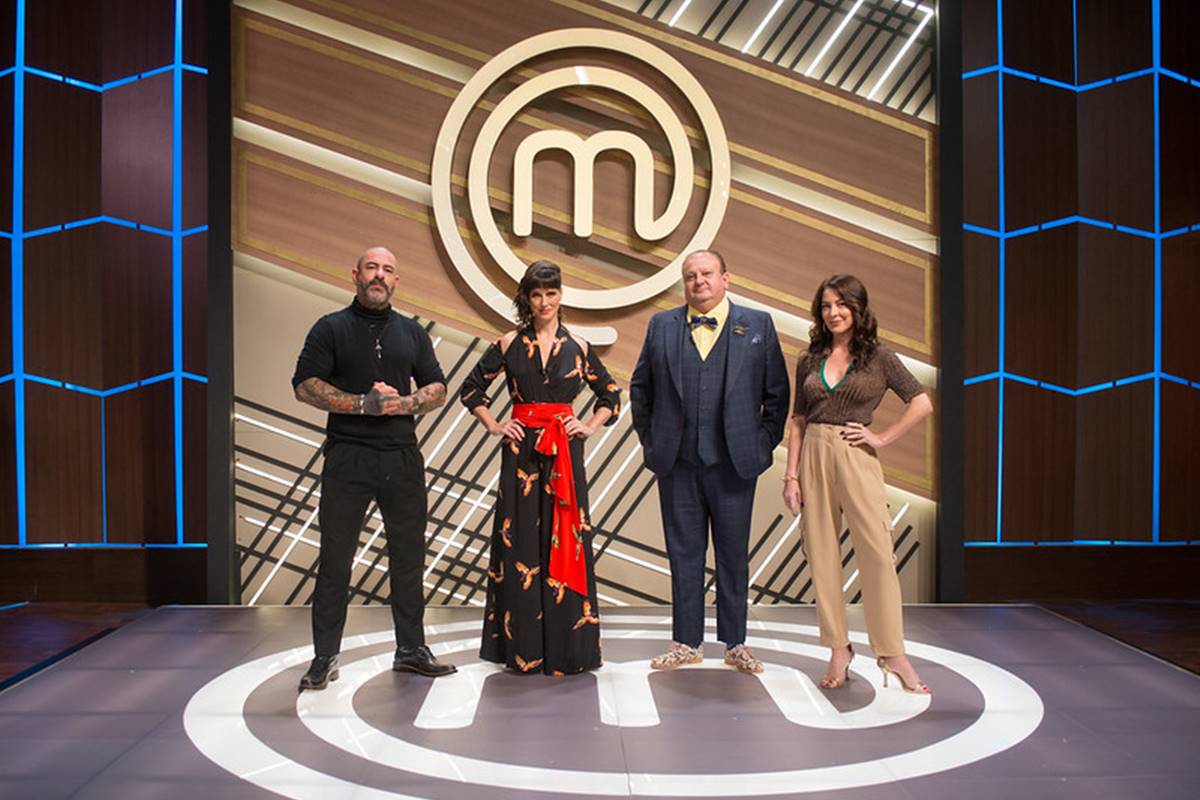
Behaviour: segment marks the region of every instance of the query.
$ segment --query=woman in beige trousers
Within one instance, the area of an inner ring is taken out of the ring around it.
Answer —
[[[898,677],[905,691],[930,693],[904,652],[900,585],[896,571],[883,477],[876,451],[893,442],[932,412],[932,404],[920,385],[891,349],[877,339],[877,322],[869,307],[866,287],[852,275],[833,275],[820,285],[813,300],[809,350],[799,358],[796,373],[796,397],[788,435],[787,467],[782,498],[793,515],[803,512],[802,533],[815,591],[821,643],[832,650],[822,688],[838,688],[848,680],[853,651],[848,635],[839,537],[843,513],[849,529],[859,571],[869,642],[886,681],[889,674]],[[870,429],[874,411],[889,388],[907,404],[902,417],[879,433]]]

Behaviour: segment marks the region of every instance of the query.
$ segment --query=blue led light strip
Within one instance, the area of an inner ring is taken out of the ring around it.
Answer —
[[[1141,540],[1075,539],[1061,540],[1015,541],[998,542],[990,541],[970,541],[964,542],[964,547],[1087,547],[1091,546],[1122,547],[1152,547],[1175,546],[1189,546],[1200,545],[1200,540],[1181,540],[1177,541]]]
[[[146,224],[107,215],[99,215],[75,221],[49,226],[22,233],[23,238],[27,239],[88,226],[105,223],[138,230],[169,237],[174,236],[175,232]],[[180,233],[184,237],[207,231],[209,225],[200,225]],[[0,232],[0,236],[11,237],[10,233]]]
[[[1162,237],[1161,202],[1161,138],[1160,115],[1161,51],[1161,0],[1153,0],[1152,5],[1153,66],[1155,70],[1153,84],[1154,136],[1154,215],[1155,237],[1154,262],[1154,398],[1152,477],[1152,529],[1153,541],[1157,543],[1160,539],[1161,461],[1161,392],[1163,368],[1162,359]]]
[[[11,287],[12,361],[13,379],[16,488],[16,514],[19,546],[27,543],[25,403],[23,321],[23,231],[24,133],[26,0],[17,0],[14,51],[13,84],[12,187]]]
[[[1094,384],[1076,389],[1066,387],[1008,372],[996,371],[968,378],[963,381],[964,386],[990,382],[1001,378],[1071,396],[1080,396],[1137,383],[1154,380],[1164,380],[1193,388],[1200,389],[1200,381],[1190,381],[1181,377],[1157,371],[1149,372]]]
[[[1164,76],[1185,84],[1200,88],[1200,81],[1177,72],[1157,65],[1156,66],[1093,81],[1085,84],[1071,83],[1025,71],[999,65],[993,65],[962,73],[962,79],[967,80],[991,74],[1006,75],[1059,88],[1078,93],[1082,93],[1145,76]]]
[[[171,72],[176,69],[177,65],[173,63],[165,66],[99,84],[33,67],[25,67],[25,71],[29,74],[75,87],[101,93],[106,91],[133,83],[140,80]],[[199,66],[183,64],[183,69],[201,74],[207,74],[207,69]]]
[[[87,550],[96,549],[124,550],[153,549],[175,550],[182,549],[202,549],[208,547],[207,543],[121,543],[86,542],[55,542],[51,543],[33,543],[22,545],[0,544],[0,550],[33,549],[56,549],[63,550],[70,549],[74,550],[79,549]]]
[[[999,311],[998,316],[998,369],[1004,374],[1006,363],[1006,242],[1002,235],[1006,232],[1006,190],[1004,116],[1004,72],[1000,70],[997,74],[998,149],[999,232],[1001,236],[998,246]],[[995,540],[1000,543],[1002,537],[1002,526],[1004,463],[1005,381],[1000,380],[997,385],[997,430],[996,521]],[[996,0],[997,65],[1002,68],[1004,63],[1003,30],[1003,0]]]
[[[172,296],[174,395],[174,442],[176,513],[176,544],[184,545],[183,494],[184,490],[183,467],[183,399],[182,266],[183,221],[182,216],[182,110],[183,40],[183,0],[175,0],[174,37],[172,144]]]

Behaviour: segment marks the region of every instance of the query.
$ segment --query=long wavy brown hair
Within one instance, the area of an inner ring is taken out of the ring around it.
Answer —
[[[869,306],[868,293],[864,284],[852,274],[835,274],[824,280],[816,290],[811,307],[813,325],[810,331],[809,355],[817,360],[832,349],[833,335],[826,326],[821,312],[824,293],[827,288],[835,291],[851,310],[854,326],[849,348],[854,362],[860,365],[868,363],[874,355],[878,345],[877,330],[877,321]]]
[[[530,301],[531,292],[537,289],[562,289],[561,271],[558,265],[548,260],[538,260],[529,266],[521,280],[513,300],[519,329],[533,327],[533,313]],[[561,303],[558,312],[558,319],[561,325],[563,315]]]

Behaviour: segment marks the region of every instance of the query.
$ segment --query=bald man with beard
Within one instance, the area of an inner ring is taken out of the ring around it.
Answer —
[[[383,518],[389,565],[390,601],[397,645],[393,669],[435,677],[455,672],[455,667],[439,663],[424,643],[422,578],[427,512],[424,464],[415,433],[415,416],[443,405],[446,393],[445,379],[426,331],[415,321],[394,311],[389,302],[399,279],[396,257],[384,247],[372,247],[361,254],[351,272],[356,292],[351,305],[318,320],[307,335],[292,381],[297,400],[328,412],[319,516],[321,547],[312,618],[315,657],[300,683],[300,689],[321,690],[338,677],[338,657],[346,616],[353,559],[368,507],[375,501]]]

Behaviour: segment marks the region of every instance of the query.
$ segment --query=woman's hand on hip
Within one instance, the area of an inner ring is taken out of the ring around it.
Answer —
[[[847,424],[847,429],[842,431],[841,435],[844,440],[855,446],[863,444],[867,445],[875,449],[882,449],[887,443],[878,435],[860,423],[854,423],[852,422]]]
[[[503,424],[497,424],[495,428],[489,430],[490,435],[507,438],[515,442],[522,442],[524,435],[524,425],[517,420],[511,418]]]
[[[566,434],[570,437],[583,439],[587,439],[595,430],[589,426],[581,422],[576,417],[572,416],[564,420],[564,426]]]

